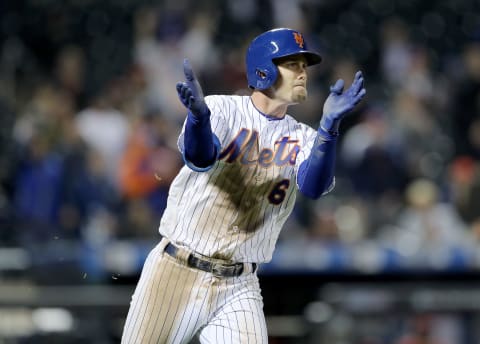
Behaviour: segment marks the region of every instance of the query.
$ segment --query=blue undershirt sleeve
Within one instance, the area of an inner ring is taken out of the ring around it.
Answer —
[[[320,128],[311,151],[309,158],[300,164],[297,179],[297,183],[300,191],[306,196],[317,200],[323,194],[328,191],[334,180],[334,174],[336,151],[336,135],[332,135],[325,132]]]
[[[213,133],[211,128],[210,115],[200,118],[199,118],[188,112],[185,126],[183,158],[186,165],[193,170],[199,172],[208,171],[214,164],[217,159],[220,148],[220,143],[218,138]]]

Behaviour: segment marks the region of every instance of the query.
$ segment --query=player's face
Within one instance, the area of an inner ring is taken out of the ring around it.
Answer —
[[[279,75],[273,87],[275,92],[275,97],[291,104],[299,103],[306,100],[308,94],[306,85],[307,81],[307,72],[306,74],[307,63],[306,58],[302,55],[295,55],[277,60],[277,66],[279,71]]]

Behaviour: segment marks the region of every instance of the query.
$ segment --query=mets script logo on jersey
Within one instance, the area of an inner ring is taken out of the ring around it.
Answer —
[[[252,131],[248,129],[242,128],[231,142],[221,153],[219,159],[225,159],[225,161],[230,163],[239,159],[240,163],[247,165],[257,164],[266,168],[274,164],[278,166],[283,166],[287,164],[291,165],[295,164],[297,154],[300,150],[300,146],[298,144],[298,140],[294,140],[286,136],[276,141],[274,150],[267,148],[259,150],[258,133],[257,131]]]
[[[301,34],[297,32],[293,32],[293,34],[295,41],[300,48],[303,48],[304,46],[304,40],[302,34]]]

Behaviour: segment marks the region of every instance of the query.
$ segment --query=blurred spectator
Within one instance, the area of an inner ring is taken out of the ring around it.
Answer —
[[[478,137],[480,137],[480,94],[480,42],[475,41],[466,44],[461,52],[463,74],[459,81],[453,84],[451,88],[452,93],[451,106],[450,112],[452,117],[451,121],[453,138],[455,143],[455,147],[457,155],[469,155],[480,159],[480,143]]]
[[[64,137],[64,128],[74,115],[75,105],[72,96],[63,89],[56,86],[51,81],[42,81],[35,88],[30,101],[22,108],[16,120],[13,130],[13,139],[21,145],[25,145],[37,134],[44,135],[51,145],[56,148],[61,148]]]
[[[388,193],[395,194],[402,193],[409,177],[406,162],[407,151],[403,141],[394,128],[389,123],[388,115],[382,106],[373,106],[365,111],[361,121],[345,133],[340,152],[340,160],[357,193],[366,198],[372,199]]]
[[[18,150],[14,181],[13,201],[17,224],[24,230],[17,231],[22,240],[49,240],[54,234],[58,235],[61,229],[59,225],[63,194],[63,178],[65,171],[65,149],[68,145],[68,134],[74,112],[74,104],[70,94],[48,82],[43,82],[34,91],[32,99],[18,118],[15,124],[13,135]]]
[[[408,318],[405,325],[404,333],[398,339],[394,341],[394,344],[450,344],[463,343],[462,338],[463,338],[461,324],[459,318],[453,315],[445,314],[419,314]]]
[[[362,200],[365,210],[368,214],[366,218],[369,237],[376,234],[377,230],[396,216],[403,203],[403,191],[410,178],[407,162],[408,152],[402,138],[390,123],[391,119],[383,106],[377,105],[366,109],[361,121],[345,133],[343,141],[340,147],[340,162],[343,172],[351,183],[352,189],[348,194],[349,198],[354,199],[358,198]]]
[[[274,18],[273,25],[276,27],[291,27],[295,28],[301,32],[309,33],[304,26],[306,21],[301,11],[301,0],[280,0],[278,1],[271,1],[272,9],[272,13]],[[312,40],[308,40],[309,43]]]
[[[60,87],[62,87],[65,91],[69,92],[75,101],[76,108],[82,108],[86,106],[85,91],[85,58],[83,49],[79,46],[73,45],[67,45],[61,49],[57,57],[54,73],[53,73]]]
[[[67,231],[66,235],[77,239],[81,238],[83,229],[91,219],[97,215],[99,210],[105,213],[109,212],[112,217],[119,211],[120,203],[120,196],[113,181],[106,170],[105,162],[102,156],[96,150],[89,150],[78,146],[76,150],[72,150],[66,158],[64,178],[63,181],[63,195],[60,222],[61,226]]]
[[[384,227],[381,234],[384,238],[386,244],[394,249],[404,257],[409,267],[419,267],[426,264],[436,269],[463,268],[471,263],[472,253],[474,248],[471,235],[467,230],[466,226],[453,205],[442,201],[439,187],[429,179],[416,179],[409,184],[405,192],[406,202],[405,208],[399,215],[396,222]]]
[[[438,92],[438,88],[439,84],[434,80],[434,76],[432,72],[431,57],[427,48],[422,46],[415,46],[411,53],[411,59],[409,67],[406,71],[401,80],[401,87],[415,96],[427,105],[430,105],[435,100],[434,98]]]
[[[182,49],[182,36],[184,23],[183,19],[173,27],[163,26],[161,20],[169,21],[173,18],[162,17],[160,9],[155,7],[143,7],[136,10],[134,20],[135,38],[133,55],[134,61],[144,72],[147,81],[146,98],[146,108],[153,109],[161,109],[166,116],[171,120],[183,122],[184,112],[181,105],[177,100],[177,95],[175,87],[176,83],[182,79],[182,61],[186,57]]]
[[[425,103],[423,100],[413,93],[403,90],[399,90],[394,95],[391,105],[391,109],[392,121],[388,124],[397,131],[406,152],[406,160],[408,175],[415,177],[425,177],[433,179],[441,178],[442,173],[453,152],[452,142],[448,137],[429,107]]]
[[[106,170],[108,177],[116,187],[118,184],[118,175],[119,163],[123,149],[125,148],[129,127],[129,123],[125,114],[112,107],[109,91],[114,90],[113,86],[105,90],[93,99],[90,105],[78,113],[75,118],[75,123],[76,129],[81,137],[91,150],[95,150],[104,161]]]
[[[177,150],[169,146],[174,129],[162,115],[153,111],[142,116],[133,124],[126,147],[122,155],[119,168],[120,178],[120,192],[132,208],[137,209],[141,206],[148,207],[151,214],[151,222],[159,220],[166,205],[166,200],[170,184],[180,168],[182,163],[181,157]],[[134,220],[138,217],[129,218],[128,215],[136,213],[127,211],[127,224],[130,220]],[[131,225],[130,231],[135,232],[135,226]]]
[[[189,61],[200,71],[206,71],[219,65],[219,56],[217,47],[213,42],[215,30],[217,26],[217,20],[216,16],[219,15],[213,11],[207,14],[202,12],[196,13],[190,21],[186,31],[181,40],[181,48],[183,51],[185,57],[188,57]]]
[[[380,35],[381,57],[381,67],[382,73],[388,86],[392,87],[396,87],[401,84],[402,81],[407,73],[411,63],[412,57],[412,45],[410,38],[409,26],[401,17],[394,17],[392,18],[388,18],[382,23],[382,27],[379,31]]]
[[[52,149],[51,143],[45,135],[35,133],[24,148],[21,153],[15,175],[14,186],[13,202],[18,234],[23,244],[46,241],[50,240],[58,231],[57,227],[61,197],[61,191],[63,167],[62,157]]]
[[[13,188],[11,181],[13,177],[15,160],[14,153],[15,144],[12,141],[12,131],[15,118],[15,114],[5,100],[0,95],[0,111],[2,119],[1,121],[2,125],[0,131],[0,242],[10,243],[15,235],[12,226],[12,206],[10,200],[12,196]]]
[[[459,156],[453,161],[449,167],[450,193],[453,205],[455,206],[463,220],[466,224],[471,226],[475,224],[480,224],[480,211],[478,206],[480,203],[480,167],[478,162],[472,158],[467,156]],[[478,239],[480,239],[480,231],[479,233],[475,233]]]

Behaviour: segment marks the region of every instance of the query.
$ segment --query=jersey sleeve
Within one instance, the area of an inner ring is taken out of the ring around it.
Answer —
[[[302,146],[297,156],[295,164],[295,171],[298,172],[298,169],[302,162],[303,162],[309,158],[313,145],[317,135],[317,131],[310,127],[306,125],[301,124],[301,134],[300,132],[301,138]]]
[[[220,151],[222,150],[225,141],[228,135],[229,131],[222,106],[222,100],[220,96],[211,95],[205,97],[205,101],[211,112],[210,119],[212,131],[216,145],[219,145]],[[184,136],[185,132],[186,118],[182,127],[181,133],[178,138],[177,143],[179,149],[182,154],[184,153]]]

